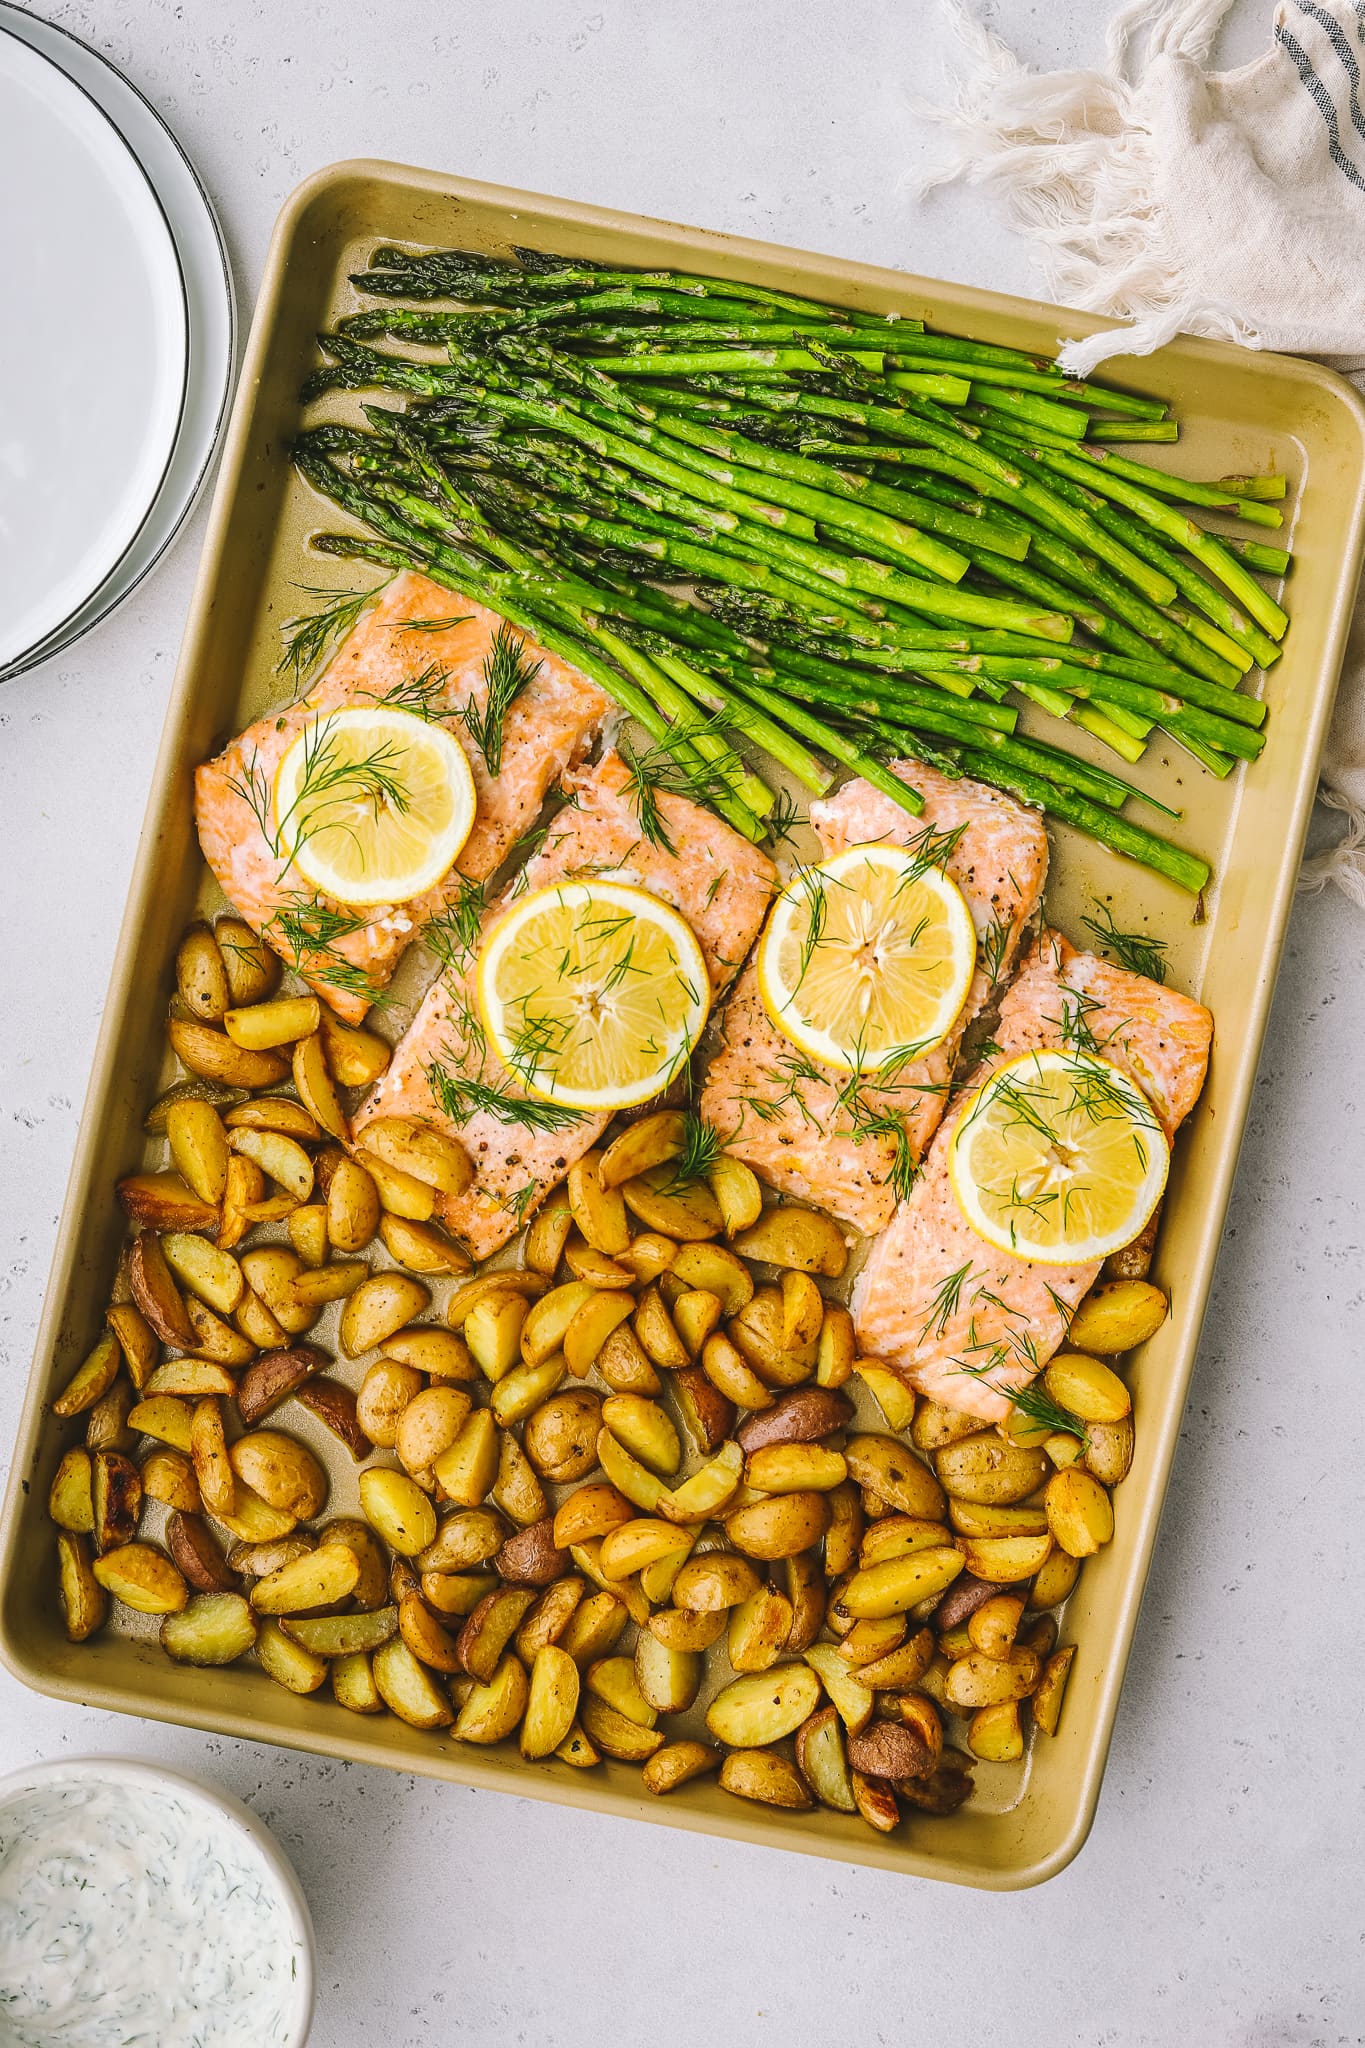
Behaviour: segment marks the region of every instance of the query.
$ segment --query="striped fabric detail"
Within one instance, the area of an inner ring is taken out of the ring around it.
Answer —
[[[1275,19],[1274,38],[1294,65],[1301,82],[1317,108],[1325,128],[1331,160],[1353,186],[1365,193],[1365,113],[1362,109],[1362,66],[1345,21],[1352,14],[1356,47],[1365,50],[1365,0],[1332,9],[1316,0],[1282,0]]]

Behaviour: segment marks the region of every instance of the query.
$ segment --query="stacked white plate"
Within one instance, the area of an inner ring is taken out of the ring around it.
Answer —
[[[220,226],[194,169],[152,106],[104,58],[60,29],[0,0],[0,460],[0,680],[60,652],[106,616],[144,577],[180,529],[207,476],[230,394],[235,348],[235,305]]]

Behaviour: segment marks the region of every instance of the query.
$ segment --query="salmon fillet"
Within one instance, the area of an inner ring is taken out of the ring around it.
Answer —
[[[392,1060],[353,1119],[355,1136],[377,1115],[420,1116],[457,1137],[475,1164],[476,1178],[464,1195],[439,1199],[440,1220],[481,1260],[502,1246],[605,1130],[611,1115],[556,1112],[555,1106],[529,1102],[519,1081],[505,1069],[489,1046],[478,1015],[474,976],[477,942],[462,960],[453,960],[429,990]],[[614,752],[597,765],[566,777],[571,802],[555,819],[544,842],[484,921],[485,931],[516,894],[590,874],[630,881],[671,903],[690,924],[702,949],[714,990],[722,990],[757,934],[771,891],[774,870],[766,857],[710,812],[683,797],[660,793],[659,805],[675,852],[645,842],[627,792],[628,770]],[[474,1104],[460,1086],[470,1082],[493,1093]]]
[[[833,798],[811,804],[810,817],[827,859],[870,840],[927,848],[926,834],[955,836],[940,857],[968,903],[979,937],[978,965],[964,1010],[948,1037],[928,1054],[876,1084],[875,1077],[853,1086],[853,1077],[808,1058],[777,1029],[761,1003],[755,967],[746,968],[722,1019],[723,1045],[709,1067],[700,1107],[725,1137],[727,1147],[782,1192],[822,1206],[869,1235],[890,1223],[898,1196],[941,1120],[961,1035],[1009,973],[1025,926],[1041,899],[1049,852],[1041,819],[1008,796],[968,778],[953,779],[919,763],[901,762],[894,771],[925,798],[924,814],[918,820],[862,779],[847,783]]]
[[[934,1142],[923,1175],[872,1252],[853,1305],[860,1347],[892,1365],[911,1386],[941,1404],[996,1422],[1009,1412],[1010,1402],[999,1389],[1026,1384],[1063,1343],[1073,1312],[1100,1272],[1099,1261],[1071,1267],[1037,1263],[990,1247],[970,1228],[953,1197],[946,1164],[953,1133],[977,1084],[1005,1059],[1033,1049],[1077,1043],[1078,1018],[1105,1058],[1141,1085],[1170,1139],[1197,1099],[1206,1075],[1213,1021],[1202,1005],[1183,995],[1075,949],[1058,933],[1043,930],[1002,1006],[994,1051],[953,1105]]]
[[[447,904],[453,878],[483,879],[501,864],[520,835],[532,825],[555,778],[582,756],[610,706],[604,692],[528,636],[521,636],[527,658],[541,665],[505,714],[500,772],[493,778],[459,713],[468,705],[483,706],[487,688],[482,669],[501,620],[497,614],[410,571],[395,576],[354,628],[320,679],[302,700],[259,720],[195,773],[195,810],[202,850],[230,903],[343,1019],[357,1023],[390,979],[406,947]],[[324,946],[295,946],[279,915],[320,901],[286,860],[277,856],[262,822],[279,761],[304,727],[321,712],[390,697],[424,676],[423,708],[455,733],[470,760],[478,799],[474,826],[449,877],[421,897],[403,903],[338,909],[354,929],[343,929]],[[415,629],[414,621],[458,619],[436,630]],[[254,783],[256,805],[243,793]]]

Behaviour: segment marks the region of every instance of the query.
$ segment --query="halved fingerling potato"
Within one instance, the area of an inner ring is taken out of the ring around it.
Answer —
[[[466,1193],[474,1178],[474,1166],[464,1148],[452,1135],[416,1117],[382,1116],[366,1121],[358,1140],[366,1153],[378,1159],[381,1163],[450,1197]]]
[[[322,1130],[339,1143],[346,1143],[350,1129],[328,1062],[322,1032],[318,1031],[300,1038],[292,1047],[291,1070],[294,1084],[303,1106]]]
[[[892,1507],[909,1516],[941,1519],[946,1506],[943,1488],[932,1473],[898,1438],[871,1433],[852,1435],[844,1448],[849,1475],[858,1485],[869,1488]]]
[[[940,1449],[935,1455],[935,1469],[944,1489],[952,1496],[973,1503],[1004,1505],[1024,1501],[1047,1481],[1050,1465],[1042,1450],[1012,1443],[990,1430],[983,1430]]]
[[[321,1004],[314,995],[278,998],[228,1010],[222,1017],[223,1028],[234,1045],[256,1051],[263,1051],[290,1044],[315,1033],[320,1026]]]
[[[748,1559],[730,1551],[711,1551],[700,1555],[694,1554],[681,1568],[674,1582],[673,1595],[676,1606],[686,1611],[704,1613],[724,1612],[751,1596],[760,1584],[759,1574]]]
[[[193,1348],[195,1337],[177,1286],[164,1257],[159,1240],[153,1232],[144,1230],[135,1240],[129,1254],[128,1276],[134,1302],[157,1338],[163,1343],[187,1350]],[[107,1388],[108,1380],[89,1399],[96,1399]],[[116,1355],[113,1370],[118,1369]]]
[[[526,1266],[535,1273],[552,1279],[558,1267],[573,1228],[573,1219],[568,1203],[567,1192],[561,1188],[550,1195],[537,1211],[527,1228],[523,1246],[523,1255]]]
[[[1069,1350],[1055,1354],[1045,1369],[1042,1383],[1059,1404],[1084,1421],[1102,1424],[1116,1424],[1130,1415],[1132,1404],[1129,1390],[1117,1373],[1098,1359]]]
[[[1134,1428],[1131,1416],[1127,1416],[1112,1423],[1091,1422],[1087,1424],[1083,1452],[1083,1460],[1087,1470],[1101,1483],[1110,1488],[1121,1483],[1130,1470],[1134,1451]]]
[[[587,1592],[586,1582],[573,1574],[561,1578],[545,1589],[516,1630],[514,1639],[517,1655],[530,1667],[544,1647],[558,1644],[568,1628],[574,1614]]]
[[[1071,1668],[1076,1653],[1074,1645],[1056,1651],[1047,1658],[1041,1678],[1031,1696],[1030,1703],[1034,1720],[1050,1737],[1056,1734]]]
[[[289,1616],[281,1621],[281,1627],[287,1636],[315,1655],[330,1659],[370,1654],[393,1638],[398,1628],[398,1609],[391,1604],[377,1609],[348,1614]]]
[[[436,1480],[450,1500],[459,1506],[476,1507],[486,1498],[496,1478],[499,1457],[497,1424],[490,1409],[475,1407],[467,1418],[454,1443],[437,1461],[434,1470]]]
[[[329,1067],[337,1083],[344,1088],[367,1088],[386,1071],[392,1057],[390,1045],[377,1034],[363,1028],[344,1024],[324,1006],[321,1019],[321,1033]]]
[[[721,1752],[709,1745],[693,1741],[678,1741],[666,1745],[645,1761],[641,1774],[642,1782],[646,1790],[657,1796],[663,1796],[695,1778],[717,1769],[722,1761]]]
[[[545,1644],[537,1650],[531,1667],[520,1741],[522,1755],[530,1761],[551,1755],[569,1735],[577,1715],[580,1691],[580,1674],[577,1666],[567,1653],[553,1644]]]
[[[548,1498],[534,1467],[514,1434],[504,1430],[500,1433],[498,1467],[491,1491],[493,1501],[513,1523],[523,1528],[543,1520],[550,1512]]]
[[[190,1419],[190,1455],[203,1504],[211,1512],[219,1515],[235,1506],[236,1480],[228,1454],[225,1430],[218,1400],[211,1395],[196,1400]]]
[[[181,999],[194,1017],[209,1024],[221,1022],[227,1012],[231,997],[226,965],[213,931],[206,923],[198,922],[188,927],[181,939],[175,955],[176,986]]]
[[[546,1585],[563,1575],[568,1568],[569,1554],[555,1543],[553,1531],[553,1517],[547,1515],[536,1523],[518,1530],[503,1543],[496,1556],[496,1567],[504,1582],[538,1587]]]
[[[485,1683],[491,1680],[506,1649],[537,1597],[534,1589],[528,1587],[500,1586],[486,1595],[464,1623],[456,1642],[462,1667],[469,1676]]]
[[[601,1155],[598,1176],[603,1189],[614,1189],[627,1180],[638,1177],[680,1155],[684,1148],[686,1133],[686,1116],[681,1110],[663,1110],[639,1118],[628,1124]]]
[[[595,1695],[585,1695],[580,1704],[580,1717],[584,1731],[592,1742],[607,1754],[622,1761],[644,1763],[663,1747],[665,1738],[657,1729],[641,1725],[620,1712],[605,1700]]]
[[[896,1793],[889,1782],[855,1769],[851,1771],[851,1783],[858,1813],[863,1820],[877,1832],[888,1833],[894,1831],[900,1820],[900,1811]]]
[[[394,1270],[368,1276],[347,1296],[339,1325],[340,1348],[351,1359],[380,1346],[431,1305],[430,1290],[412,1275]]]
[[[132,1302],[113,1304],[106,1312],[106,1319],[119,1344],[133,1387],[140,1393],[155,1367],[159,1356],[159,1342],[147,1319]]]
[[[95,1580],[117,1599],[138,1612],[156,1615],[177,1612],[186,1605],[189,1595],[184,1578],[168,1556],[148,1543],[129,1542],[110,1550],[95,1559],[91,1568]],[[67,1536],[73,1544],[81,1539]]]
[[[215,1107],[202,1099],[184,1098],[167,1107],[165,1129],[174,1164],[187,1184],[201,1201],[215,1209],[222,1203],[226,1186],[229,1152],[227,1136],[223,1121]]]
[[[361,1473],[359,1484],[361,1509],[366,1519],[390,1547],[402,1557],[416,1557],[434,1542],[437,1532],[436,1510],[427,1496],[407,1474],[376,1466]]]
[[[417,1591],[405,1593],[398,1605],[398,1624],[401,1637],[418,1660],[427,1667],[447,1675],[457,1674],[462,1670],[455,1636],[436,1618]]]
[[[580,1486],[564,1500],[555,1514],[554,1525],[555,1542],[562,1547],[603,1537],[610,1531],[631,1520],[635,1512],[632,1503],[613,1486],[605,1482],[596,1482]]]
[[[49,1488],[48,1509],[50,1518],[58,1527],[73,1533],[88,1535],[93,1532],[94,1518],[92,1494],[93,1468],[89,1451],[83,1447],[67,1450],[59,1463]]]
[[[1046,1532],[1040,1535],[975,1538],[964,1538],[962,1546],[967,1568],[975,1578],[993,1585],[1016,1584],[1032,1577],[1046,1561],[1053,1546],[1054,1536]]]
[[[702,1370],[717,1392],[733,1408],[743,1408],[753,1412],[763,1411],[773,1405],[774,1395],[728,1335],[719,1330],[705,1340],[701,1353]]]
[[[948,1671],[945,1688],[949,1704],[956,1710],[970,1710],[1027,1697],[1037,1685],[1040,1674],[1039,1660],[1035,1653],[1021,1646],[1015,1646],[1006,1658],[990,1657],[974,1649],[954,1661]]]
[[[835,1604],[855,1619],[874,1619],[905,1612],[946,1589],[966,1565],[962,1550],[945,1545],[922,1547],[910,1554],[862,1568],[849,1579]]]
[[[455,1717],[447,1694],[399,1635],[395,1635],[372,1654],[371,1667],[374,1684],[386,1706],[409,1725],[422,1730],[431,1730],[450,1726]]]
[[[1057,1544],[1071,1556],[1081,1558],[1091,1555],[1112,1539],[1115,1524],[1112,1503],[1104,1488],[1092,1474],[1079,1465],[1073,1465],[1054,1474],[1047,1484],[1044,1501],[1049,1529]]]
[[[414,1273],[463,1276],[472,1270],[473,1260],[465,1248],[432,1223],[413,1221],[381,1209],[378,1221],[379,1236],[390,1256],[401,1266]]]
[[[652,1168],[621,1183],[619,1188],[627,1208],[648,1229],[681,1243],[701,1241],[721,1235],[725,1220],[710,1187],[702,1181],[679,1182],[666,1163]]]
[[[701,1522],[722,1511],[734,1497],[742,1481],[744,1460],[739,1445],[733,1440],[727,1440],[711,1458],[677,1487],[662,1490],[656,1503],[658,1513],[667,1519],[680,1523]]]
[[[784,1204],[766,1210],[758,1220],[734,1236],[733,1249],[743,1257],[779,1267],[837,1278],[846,1270],[849,1249],[842,1230],[832,1217],[820,1211]]]
[[[384,1339],[385,1355],[433,1378],[455,1382],[473,1382],[477,1377],[477,1371],[464,1341],[452,1332],[428,1324],[400,1330]]]
[[[852,1368],[873,1395],[889,1428],[898,1433],[908,1431],[914,1419],[916,1400],[913,1390],[894,1372],[877,1360],[856,1360]]]
[[[779,1664],[765,1671],[741,1676],[722,1688],[710,1703],[705,1716],[708,1732],[732,1748],[760,1747],[794,1733],[820,1702],[821,1679],[808,1662]]]
[[[1160,1328],[1168,1313],[1168,1302],[1161,1290],[1145,1280],[1129,1279],[1102,1283],[1083,1299],[1067,1330],[1067,1342],[1078,1352],[1112,1355],[1125,1352],[1146,1341]]]
[[[629,1620],[627,1608],[614,1593],[603,1589],[585,1596],[577,1606],[560,1638],[560,1645],[581,1669],[598,1657],[608,1653],[618,1642]]]
[[[503,1428],[510,1428],[526,1420],[559,1389],[567,1373],[563,1354],[557,1351],[534,1366],[525,1364],[515,1368],[495,1385],[489,1405],[496,1422]]]
[[[808,1810],[814,1803],[809,1789],[796,1765],[782,1753],[762,1748],[736,1748],[727,1753],[721,1766],[719,1781],[722,1788],[733,1795],[767,1805],[794,1811]]]
[[[652,1710],[659,1713],[680,1713],[688,1711],[696,1700],[704,1673],[704,1659],[700,1653],[672,1649],[646,1629],[638,1635],[634,1655],[634,1675],[639,1691]]]
[[[107,1618],[109,1598],[106,1588],[94,1576],[90,1542],[84,1534],[63,1529],[57,1534],[58,1596],[66,1635],[73,1644],[86,1640],[103,1626]]]
[[[399,1416],[394,1446],[400,1461],[411,1477],[423,1473],[434,1467],[437,1460],[455,1441],[472,1407],[469,1395],[459,1388],[444,1384],[427,1387],[412,1397]]]
[[[189,1586],[199,1593],[235,1592],[238,1588],[237,1571],[223,1553],[216,1536],[201,1514],[176,1509],[166,1517],[165,1541],[172,1559]]]
[[[236,1592],[199,1593],[179,1612],[165,1615],[160,1628],[160,1644],[174,1660],[202,1667],[226,1666],[255,1647],[259,1626],[248,1602]]]
[[[285,1079],[289,1069],[287,1062],[274,1051],[255,1051],[238,1046],[220,1029],[188,1019],[173,1016],[168,1020],[167,1032],[173,1050],[183,1066],[191,1073],[231,1086],[251,1090],[268,1088]]]
[[[614,1332],[630,1320],[636,1310],[633,1296],[625,1289],[597,1292],[575,1312],[564,1333],[562,1348],[567,1368],[572,1375],[583,1379],[596,1363],[603,1347]]]
[[[180,1452],[167,1449],[152,1452],[144,1459],[140,1468],[142,1489],[148,1499],[160,1502],[185,1514],[197,1515],[201,1511],[202,1501],[190,1460]]]
[[[357,1415],[363,1429],[377,1448],[395,1449],[400,1420],[409,1403],[423,1390],[424,1377],[415,1367],[386,1356],[375,1360],[366,1370],[357,1393]]]
[[[384,1703],[374,1682],[370,1656],[363,1652],[356,1652],[328,1660],[333,1695],[338,1705],[350,1711],[365,1714],[381,1713],[384,1709]]]
[[[666,1491],[661,1480],[633,1457],[604,1426],[597,1437],[598,1461],[608,1482],[634,1506],[647,1515],[656,1514]]]
[[[755,1284],[748,1266],[730,1250],[713,1242],[698,1242],[681,1245],[669,1270],[686,1288],[703,1290],[719,1298],[725,1317],[736,1315],[753,1297]]]
[[[328,1186],[325,1216],[327,1240],[335,1250],[344,1254],[354,1254],[364,1249],[372,1240],[380,1226],[382,1211],[374,1178],[359,1161],[348,1158],[339,1162]]]
[[[589,1246],[611,1259],[628,1250],[631,1236],[629,1219],[624,1199],[616,1185],[606,1186],[601,1179],[600,1169],[604,1154],[591,1149],[570,1166],[566,1184],[569,1206],[575,1224]]]
[[[606,1339],[597,1356],[595,1363],[598,1374],[611,1391],[656,1395],[662,1391],[663,1381],[629,1324],[623,1323]]]
[[[223,964],[231,1004],[239,1006],[261,1001],[273,994],[280,978],[281,964],[262,938],[243,920],[235,916],[225,914],[216,921],[214,935]]]
[[[748,1599],[730,1611],[727,1628],[727,1653],[732,1669],[737,1673],[761,1672],[769,1668],[787,1648],[793,1621],[793,1611],[789,1599],[770,1584],[763,1584]]]
[[[829,1524],[830,1510],[822,1492],[808,1490],[778,1493],[735,1510],[726,1518],[726,1534],[733,1546],[748,1555],[767,1561],[782,1559],[806,1551],[819,1542]]]
[[[817,1341],[822,1327],[825,1306],[823,1296],[808,1272],[787,1269],[781,1277],[782,1315],[782,1341],[786,1349],[793,1350]]]
[[[312,1519],[326,1502],[329,1486],[327,1474],[314,1453],[301,1441],[274,1429],[256,1429],[235,1440],[227,1454],[234,1475],[268,1504],[302,1521]]]
[[[751,1453],[747,1461],[745,1475],[748,1485],[769,1494],[787,1494],[803,1491],[831,1491],[847,1479],[847,1465],[843,1454],[816,1443],[772,1444]]]
[[[676,1430],[666,1411],[656,1402],[635,1394],[612,1394],[601,1404],[601,1420],[616,1438],[639,1460],[659,1475],[665,1477],[677,1471],[681,1461],[681,1444]]]
[[[841,1720],[836,1708],[831,1705],[816,1709],[796,1732],[796,1757],[801,1774],[819,1802],[833,1810],[850,1814],[857,1811],[850,1776]]]

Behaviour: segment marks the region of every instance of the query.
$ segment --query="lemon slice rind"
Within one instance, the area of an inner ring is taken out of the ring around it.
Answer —
[[[378,705],[325,712],[310,721],[282,756],[274,778],[273,803],[280,849],[310,886],[334,902],[356,905],[408,902],[428,892],[449,871],[472,831],[478,801],[473,775],[465,751],[447,727],[398,708]]]
[[[615,1111],[649,1101],[682,1069],[700,1037],[710,1008],[710,984],[704,956],[691,928],[671,905],[635,886],[595,877],[549,885],[516,898],[486,936],[477,966],[479,1012],[494,1052],[529,1095],[587,1112]]]
[[[1131,1242],[1145,1226],[1165,1191],[1170,1159],[1168,1139],[1148,1099],[1130,1076],[1103,1058],[1067,1049],[1038,1049],[1005,1062],[989,1075],[958,1118],[948,1149],[948,1178],[959,1209],[974,1233],[998,1250],[1043,1265],[1080,1266],[1096,1263]]]
[[[970,911],[952,878],[901,848],[880,842],[857,845],[793,878],[774,903],[758,949],[757,970],[760,998],[774,1026],[809,1056],[838,1071],[868,1072],[926,1054],[949,1035],[967,1000],[976,966],[977,938]]]

